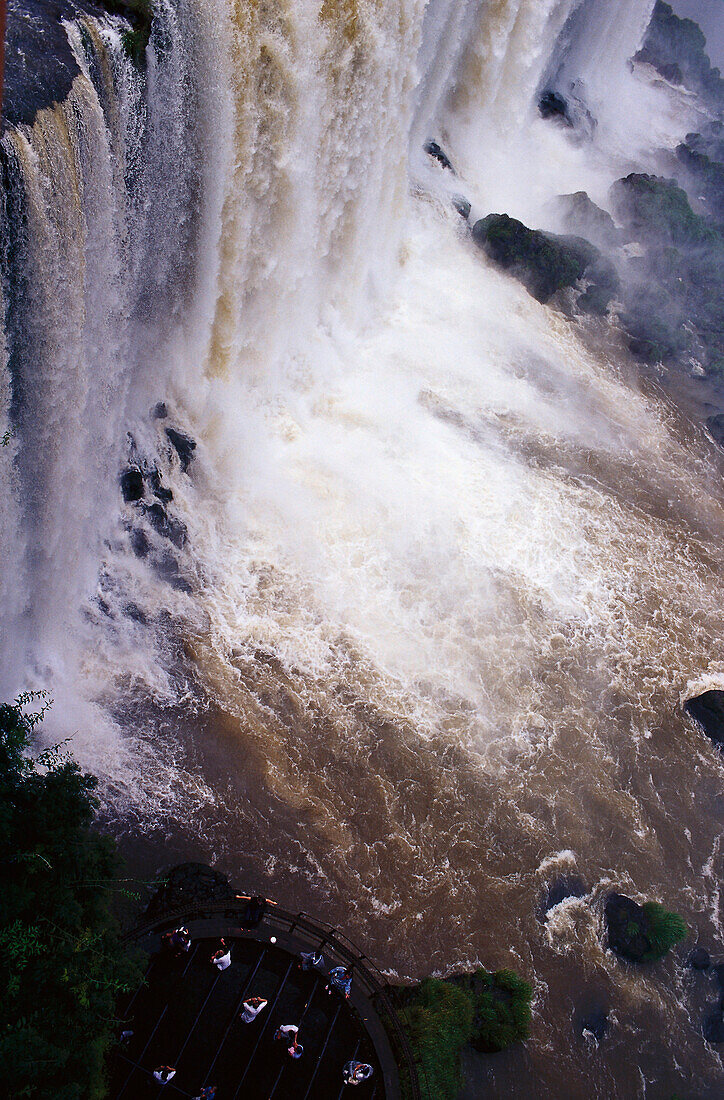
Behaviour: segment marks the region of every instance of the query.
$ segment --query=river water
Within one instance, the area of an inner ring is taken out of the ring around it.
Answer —
[[[145,78],[123,56],[120,23],[68,8],[67,35],[79,67],[67,99],[6,130],[3,142],[12,245],[0,410],[14,434],[2,454],[2,690],[48,686],[56,700],[47,736],[70,735],[78,759],[101,776],[105,813],[140,870],[177,858],[210,858],[243,883],[339,924],[390,972],[404,978],[471,965],[512,966],[535,983],[533,1037],[522,1050],[471,1067],[470,1096],[603,1097],[720,1096],[722,1062],[701,1036],[701,1012],[715,990],[682,966],[693,941],[721,951],[722,760],[681,710],[689,693],[724,684],[722,554],[724,523],[721,453],[655,381],[637,373],[613,327],[540,305],[476,251],[450,196],[464,194],[475,218],[496,209],[552,229],[551,197],[583,188],[604,205],[609,184],[675,144],[699,119],[697,102],[626,64],[640,43],[652,4],[539,0],[245,3],[160,0]],[[691,940],[656,967],[631,972],[603,947],[602,900],[610,888],[663,901],[688,919]],[[188,537],[169,545],[142,505],[122,502],[117,473],[130,460],[158,468]],[[551,79],[571,88],[598,122],[585,141],[536,116],[535,95]],[[573,1026],[592,1003],[610,1011],[611,1031],[596,1049]],[[540,914],[546,886],[565,873],[582,879],[585,895]],[[164,431],[172,424],[198,443],[184,474]],[[454,177],[421,152],[427,137],[442,142],[458,173]]]

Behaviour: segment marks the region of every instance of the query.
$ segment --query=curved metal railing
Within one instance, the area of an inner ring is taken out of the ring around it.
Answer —
[[[388,982],[378,967],[339,930],[303,912],[295,914],[285,909],[270,899],[266,899],[267,908],[259,924],[303,938],[312,946],[320,948],[354,970],[357,983],[376,1009],[393,1041],[397,1058],[403,1065],[397,1067],[406,1071],[411,1100],[422,1100],[418,1069],[408,1038],[388,992]],[[135,941],[166,929],[170,924],[179,925],[195,920],[222,917],[242,923],[246,902],[250,900],[249,895],[237,895],[232,899],[214,901],[165,912],[157,917],[137,925],[123,937],[126,942]]]

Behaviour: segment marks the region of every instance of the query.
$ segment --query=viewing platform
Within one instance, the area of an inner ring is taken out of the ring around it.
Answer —
[[[128,938],[150,955],[144,984],[118,1008],[132,1037],[116,1047],[111,1059],[109,1096],[114,1100],[196,1097],[204,1086],[216,1086],[216,1100],[343,1100],[344,1096],[364,1100],[417,1100],[421,1096],[414,1061],[403,1029],[386,990],[386,978],[342,934],[304,914],[293,914],[267,900],[265,913],[255,927],[244,926],[249,897],[240,896],[167,913],[135,929]],[[336,990],[326,991],[329,970],[336,966],[352,967],[352,988],[349,1000]],[[190,951],[175,955],[163,946],[162,935],[183,925],[190,930]],[[277,1027],[296,1023],[303,1056],[295,1061],[287,1052],[287,1043],[273,1040]],[[343,1067],[350,1060],[368,1063],[374,1071],[369,1080],[354,1086],[344,1084]],[[254,1022],[247,1024],[240,1019],[243,1001],[261,995],[269,1002]],[[231,951],[231,965],[221,972],[210,962],[222,936]],[[321,950],[325,964],[318,970],[301,970],[300,951]],[[168,1084],[160,1085],[152,1074],[161,1065],[173,1066],[177,1072]]]

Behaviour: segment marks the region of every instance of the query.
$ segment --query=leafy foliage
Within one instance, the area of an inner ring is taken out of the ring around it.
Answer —
[[[0,704],[0,1064],[3,1068],[3,1085],[14,1098],[31,1097],[41,1100],[99,1100],[105,1094],[103,1060],[114,1029],[114,1003],[119,992],[134,987],[139,979],[137,964],[122,951],[116,924],[108,905],[118,861],[112,841],[91,828],[97,805],[95,781],[57,748],[33,759],[28,753],[32,732],[49,705],[43,696],[25,694],[13,704]],[[33,714],[26,708],[40,697],[41,708]]]
[[[471,997],[464,991],[447,982],[431,978],[423,981],[412,993],[407,1005],[399,1015],[408,1033],[419,1067],[419,1074],[430,1095],[438,1100],[455,1100],[462,1084],[461,1074],[460,1053],[471,1032],[474,1011]]]
[[[650,901],[643,904],[642,909],[646,919],[646,935],[651,946],[650,957],[656,959],[663,957],[675,944],[686,938],[688,931],[686,923],[680,915],[667,910],[659,903]]]
[[[512,971],[503,970],[492,973],[480,968],[473,973],[454,976],[447,980],[427,979],[405,994],[405,1006],[399,1015],[407,1031],[418,1063],[421,1082],[431,1096],[443,1100],[454,1100],[461,1087],[460,1052],[468,1041],[479,1051],[490,1052],[499,1051],[528,1037],[531,1019],[532,986]]]
[[[523,1041],[528,1037],[531,1019],[532,986],[514,972],[508,969],[490,973],[482,969],[456,980],[472,996],[474,1008],[473,1030],[471,1042],[476,1049],[487,1052],[501,1051],[516,1042]]]

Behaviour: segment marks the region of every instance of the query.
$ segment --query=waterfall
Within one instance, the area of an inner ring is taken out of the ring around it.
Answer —
[[[5,693],[47,686],[57,700],[46,725],[101,777],[106,820],[136,838],[161,829],[176,852],[201,854],[291,904],[314,905],[369,938],[380,962],[404,975],[470,963],[512,964],[538,976],[536,1034],[529,1051],[544,1097],[569,1073],[573,1095],[590,1095],[588,1055],[566,1042],[580,979],[615,990],[621,1020],[657,1017],[636,1055],[651,1080],[673,1092],[658,1036],[674,1036],[682,1064],[717,1082],[716,1058],[695,1048],[681,988],[673,998],[654,973],[639,987],[620,978],[597,933],[596,905],[611,885],[665,896],[711,939],[719,938],[716,782],[722,770],[677,712],[686,690],[723,683],[721,553],[724,511],[714,452],[650,381],[637,380],[615,329],[542,306],[478,252],[450,198],[466,198],[475,217],[501,211],[545,227],[555,195],[584,189],[603,206],[614,178],[649,167],[691,127],[692,98],[630,67],[652,0],[287,0],[157,0],[145,67],[138,70],[123,50],[123,20],[69,0],[64,30],[74,61],[69,93],[3,132],[3,324],[0,365],[0,511],[0,685]],[[590,894],[542,926],[534,914],[549,869],[575,866]],[[549,86],[579,99],[592,123],[570,130],[539,117],[538,96]],[[636,1094],[636,1059],[608,1060],[596,1096]],[[118,476],[130,466],[143,481],[142,500],[122,499]],[[455,175],[422,151],[428,137],[443,144]],[[170,443],[176,431],[193,440],[188,469]],[[624,1024],[620,1041],[628,1051],[638,1040]]]

